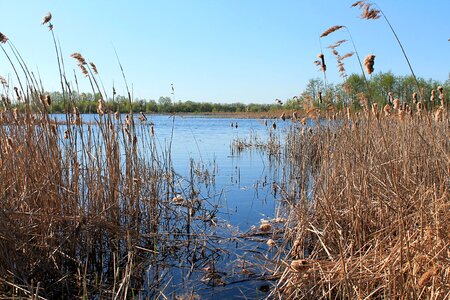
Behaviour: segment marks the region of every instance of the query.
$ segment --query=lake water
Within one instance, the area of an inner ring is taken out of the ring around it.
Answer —
[[[263,298],[267,296],[267,290],[271,283],[260,279],[271,273],[253,268],[247,273],[242,273],[242,264],[256,262],[265,263],[275,251],[265,244],[269,236],[250,239],[241,239],[246,233],[259,227],[261,219],[274,219],[277,215],[279,193],[272,187],[280,181],[281,171],[275,158],[270,159],[268,153],[260,149],[249,149],[237,152],[232,146],[233,141],[240,140],[267,141],[270,135],[280,141],[292,123],[290,121],[268,120],[268,127],[262,119],[239,119],[191,116],[148,115],[148,122],[140,126],[136,115],[137,133],[138,137],[143,131],[150,130],[152,122],[155,135],[156,144],[162,154],[171,144],[171,154],[174,170],[182,177],[189,178],[191,167],[191,161],[204,167],[214,179],[212,183],[202,186],[201,194],[208,197],[210,202],[217,205],[217,228],[208,229],[208,234],[220,237],[211,242],[224,249],[224,254],[216,257],[214,265],[222,276],[221,280],[226,284],[211,284],[210,280],[204,280],[205,270],[189,270],[173,268],[167,271],[170,279],[164,291],[164,295],[188,295],[194,293],[203,299]],[[83,122],[94,122],[98,115],[83,115]],[[62,120],[65,116],[57,115],[56,118]],[[272,128],[272,122],[276,122],[277,128]],[[145,146],[139,150],[145,155]]]

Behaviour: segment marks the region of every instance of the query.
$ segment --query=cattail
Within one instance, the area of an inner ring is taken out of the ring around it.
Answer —
[[[129,115],[126,115],[125,120],[125,124],[128,126],[132,125],[132,120]]]
[[[131,138],[130,132],[128,128],[129,127],[124,127],[124,130],[127,135],[130,140]]]
[[[89,63],[91,67],[94,74],[98,74],[98,71],[96,65],[92,62]]]
[[[400,107],[400,100],[397,98],[396,97],[393,101],[394,107],[393,106],[394,110],[398,110]]]
[[[413,113],[413,112],[410,106],[408,105],[406,105],[406,110],[405,110],[407,114],[411,117]]]
[[[404,110],[400,108],[399,110],[398,108],[398,113],[397,113],[400,120],[402,121],[404,117]]]
[[[384,111],[384,113],[385,117],[389,116],[391,112],[392,107],[388,104],[386,104],[383,109]]]
[[[375,55],[371,54],[370,54],[366,56],[364,60],[364,65],[366,69],[366,71],[369,75],[373,73],[374,69],[374,63]]]
[[[15,90],[16,97],[18,101],[21,101],[21,97],[18,90],[18,87],[14,87],[14,92]]]
[[[262,223],[259,227],[259,229],[263,232],[269,232],[272,228],[272,227],[269,223],[266,222]]]
[[[418,100],[417,98],[417,94],[415,91],[412,95],[413,99],[413,103],[416,104],[417,104]]]
[[[417,108],[417,112],[420,114],[423,108],[423,105],[421,101],[419,101],[418,103],[417,101],[416,108]]]
[[[388,94],[389,103],[393,103],[394,97],[393,98],[393,94],[394,93],[390,92]]]
[[[318,53],[318,57],[321,61],[321,68],[324,73],[326,70],[326,66],[324,56],[321,52],[319,55]]]
[[[268,239],[266,244],[271,248],[275,246],[276,246],[276,244],[274,240],[272,239]]]
[[[372,112],[376,119],[380,119],[379,118],[378,104],[377,103],[373,103],[372,106]]]
[[[50,22],[51,18],[52,20],[52,15],[49,11],[44,17],[42,23],[42,25],[46,24],[46,23]]]
[[[64,139],[69,139],[69,132],[70,131],[66,130],[64,132]]]
[[[41,101],[41,103],[45,105],[46,103],[46,95],[45,94],[41,94],[40,93],[39,98]]]
[[[116,120],[120,120],[120,115],[119,111],[116,111],[114,114],[114,116]]]
[[[319,103],[322,103],[322,93],[320,90],[318,93]]]
[[[154,136],[154,126],[151,126],[150,130],[151,134],[151,136]]]
[[[100,115],[98,116],[102,116],[106,111],[106,107],[105,103],[103,99],[99,99],[98,101],[97,112]]]
[[[337,26],[333,26],[329,28],[320,35],[320,38],[325,37],[334,32],[344,27],[345,26],[335,25]]]
[[[285,121],[286,117],[285,118],[285,113],[284,111],[280,117],[281,120],[284,121]]]
[[[142,111],[140,111],[140,115],[139,120],[142,122],[140,123],[147,121],[147,117],[145,115]]]
[[[434,102],[435,98],[436,91],[433,89],[431,92],[430,101]]]
[[[418,283],[419,288],[421,288],[425,286],[430,280],[432,277],[438,274],[438,268],[436,267],[432,267],[427,271],[419,278]]]
[[[75,122],[74,120],[75,125],[81,125],[82,123],[80,113],[77,107],[75,107],[73,108],[73,112],[75,115]]]
[[[11,137],[9,135],[7,138],[7,146],[10,148],[8,149],[12,149],[13,147],[13,141]]]
[[[14,108],[13,111],[13,117],[17,122],[18,118],[18,108]]]
[[[3,44],[7,42],[9,39],[4,34],[0,32],[0,43],[4,43]]]
[[[47,94],[45,97],[45,104],[48,106],[50,106],[52,102],[51,99],[50,95]]]
[[[50,130],[51,128],[51,133],[56,136],[57,134],[57,129],[56,124],[51,124]]]
[[[273,129],[277,129],[275,128],[277,127],[275,122],[273,122],[272,127]]]
[[[445,94],[444,94],[442,86],[438,86],[439,96],[439,98],[441,102],[441,106],[444,107],[445,101]]]
[[[435,121],[438,122],[443,120],[443,107],[439,107],[436,111],[434,117],[435,117]]]

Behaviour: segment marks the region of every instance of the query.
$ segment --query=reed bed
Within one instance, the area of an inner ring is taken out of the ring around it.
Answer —
[[[288,299],[448,299],[450,295],[450,199],[449,195],[450,179],[450,161],[449,120],[447,110],[443,106],[436,111],[412,110],[407,114],[400,109],[390,110],[383,115],[381,109],[375,107],[372,112],[340,114],[339,122],[331,126],[318,125],[312,132],[305,133],[295,129],[289,133],[285,147],[286,180],[283,201],[288,212],[283,249],[279,251],[279,267],[274,273],[282,276],[271,296]]]
[[[87,298],[107,298],[122,299],[131,297],[148,298],[163,296],[173,276],[165,270],[182,262],[190,268],[200,265],[218,252],[213,244],[205,242],[215,239],[207,231],[218,207],[200,192],[200,187],[213,183],[214,174],[205,174],[204,167],[191,163],[191,178],[182,178],[174,170],[171,158],[171,141],[166,145],[158,145],[153,128],[146,125],[145,120],[139,124],[132,114],[123,117],[106,109],[106,92],[99,89],[97,67],[77,53],[72,55],[78,62],[82,72],[91,83],[92,89],[100,95],[96,117],[86,121],[77,108],[77,98],[65,74],[61,71],[62,89],[65,99],[66,115],[58,120],[48,112],[52,102],[39,80],[35,78],[11,42],[2,34],[2,48],[16,74],[14,82],[1,81],[0,128],[0,273],[0,298],[21,297],[36,299]],[[50,13],[43,21],[53,31]],[[55,44],[59,66],[63,66],[59,48]],[[11,86],[16,81],[20,88]]]

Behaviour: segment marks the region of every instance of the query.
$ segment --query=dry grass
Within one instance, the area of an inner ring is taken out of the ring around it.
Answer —
[[[285,262],[278,272],[283,274],[275,292],[290,299],[448,299],[450,295],[450,199],[449,195],[450,179],[450,164],[449,123],[448,114],[444,108],[439,108],[440,117],[435,121],[434,112],[418,111],[400,118],[398,114],[377,114],[378,118],[352,115],[336,127],[320,127],[311,134],[303,134],[297,131],[291,133],[286,145],[287,161],[290,171],[290,178],[285,185],[290,217],[286,225],[285,244],[288,254],[280,257]]]
[[[97,68],[92,63],[89,70],[85,59],[78,53],[73,54],[84,74],[100,95],[98,114],[94,122],[84,122],[77,107],[77,100],[70,88],[63,89],[67,112],[64,120],[53,120],[48,111],[51,100],[42,87],[30,72],[16,50],[9,53],[2,47],[15,71],[17,81],[22,83],[20,93],[2,80],[2,101],[0,105],[0,231],[0,298],[16,297],[61,299],[66,298],[109,298],[122,299],[134,296],[151,297],[163,294],[167,284],[171,279],[164,270],[183,260],[193,265],[204,263],[215,250],[206,241],[205,231],[216,209],[200,196],[198,187],[205,180],[203,175],[196,176],[192,169],[192,178],[182,180],[173,170],[169,147],[157,146],[153,131],[146,126],[136,126],[132,114],[124,120],[105,109],[103,93],[97,87]],[[172,198],[182,193],[183,203],[173,203]],[[10,41],[2,35],[5,43]],[[60,78],[68,78],[63,73]],[[21,105],[20,110],[13,105]]]

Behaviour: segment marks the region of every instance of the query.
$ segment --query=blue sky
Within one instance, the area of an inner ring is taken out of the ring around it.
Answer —
[[[53,14],[54,30],[63,50],[67,74],[79,73],[74,61],[68,55],[77,51],[97,65],[105,87],[110,90],[114,81],[118,93],[125,94],[125,88],[114,52],[116,48],[135,97],[155,100],[162,96],[170,96],[170,84],[175,84],[175,101],[245,102],[272,103],[275,98],[285,99],[301,93],[310,78],[322,77],[313,63],[322,45],[328,67],[327,76],[330,82],[341,82],[334,58],[326,47],[337,40],[348,38],[344,31],[319,40],[319,35],[331,25],[345,25],[350,29],[360,55],[375,54],[375,71],[390,71],[400,75],[409,74],[409,69],[395,40],[384,20],[367,21],[358,18],[358,10],[349,7],[354,1],[314,0],[185,0],[109,1],[101,0],[59,1],[55,0],[3,1],[0,31],[10,38],[32,70],[40,72],[46,90],[59,90],[58,70],[51,35],[45,27],[40,25],[43,16],[49,11]],[[447,17],[450,6],[449,0],[409,1],[378,0],[377,4],[385,12],[404,45],[416,74],[421,77],[444,81],[449,78],[450,55],[450,23]],[[0,75],[7,77],[14,74],[2,52],[0,58]],[[357,60],[353,57],[346,61],[347,73],[358,72]],[[343,54],[352,50],[348,43],[338,50]],[[86,78],[79,78],[83,89],[89,91]]]

